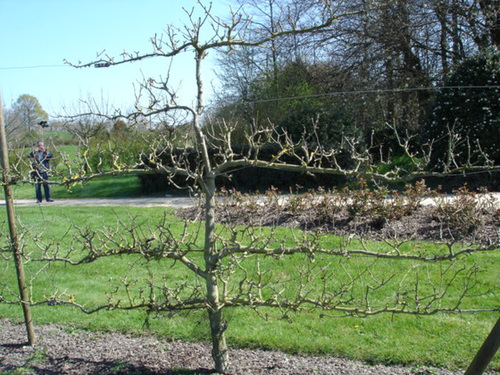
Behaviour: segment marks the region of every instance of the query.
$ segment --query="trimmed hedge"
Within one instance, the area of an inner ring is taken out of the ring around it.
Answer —
[[[321,186],[330,187],[346,183],[346,177],[335,175],[314,175],[271,168],[253,167],[246,167],[228,171],[225,175],[216,177],[216,184],[217,188],[236,189],[242,192],[263,192],[272,187],[285,191]],[[175,185],[185,188],[194,188],[196,184],[194,180],[188,179],[184,176],[170,176],[164,172],[154,174],[142,174],[138,176],[140,181],[142,192],[146,194],[154,194],[167,192],[176,189]],[[167,150],[157,154],[163,165],[172,166],[175,159],[178,165],[189,166],[191,170],[200,165],[201,159],[199,152],[192,148],[184,149]],[[278,145],[269,145],[258,150],[258,160],[270,161],[282,150]],[[252,150],[248,147],[242,146],[234,146],[233,151],[237,160],[246,157],[250,159],[255,158],[257,150]],[[213,163],[222,163],[221,149],[210,149],[209,153]],[[288,155],[280,158],[280,161],[292,164],[300,165],[298,159]],[[332,164],[326,158],[322,160],[323,167],[328,167]],[[340,157],[345,165],[350,162],[347,157]],[[152,168],[156,167],[145,160],[144,162]],[[296,151],[299,156],[302,152]]]
[[[216,188],[235,189],[241,192],[264,192],[272,187],[284,192],[301,190],[322,187],[326,189],[345,185],[351,182],[357,182],[346,176],[319,174],[315,175],[288,171],[273,168],[251,167],[245,167],[226,172],[225,176],[217,176],[216,181]],[[500,191],[500,171],[490,171],[478,170],[468,174],[443,177],[425,178],[426,184],[435,189],[440,188],[442,192],[450,192],[466,184],[471,191],[486,188],[490,191]],[[152,174],[142,174],[138,176],[143,194],[152,195],[171,193],[178,190],[177,185],[185,189],[197,187],[195,181],[184,176],[170,176],[166,173],[159,172]],[[163,165],[172,166],[177,159],[177,165],[190,166],[191,170],[201,165],[201,158],[199,153],[193,148],[184,149],[166,150],[157,154]],[[269,161],[282,150],[278,145],[270,145],[259,149],[259,160]],[[255,157],[256,150],[251,150],[247,147],[233,147],[233,152],[241,159],[244,155],[251,159]],[[214,163],[220,163],[222,158],[220,149],[211,149],[209,152]],[[342,167],[349,168],[350,159],[345,155],[340,155],[338,159]],[[298,164],[298,160],[288,156],[284,156],[279,160],[292,164]],[[322,167],[332,167],[331,163],[326,158],[322,160]],[[144,163],[154,169],[156,167],[144,159]],[[392,188],[397,188],[398,184]]]

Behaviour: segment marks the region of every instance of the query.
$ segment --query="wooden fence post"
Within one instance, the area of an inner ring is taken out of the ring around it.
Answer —
[[[0,147],[1,165],[3,173],[3,182],[8,219],[9,228],[11,243],[14,259],[17,275],[20,298],[23,310],[29,345],[34,345],[35,341],[35,336],[29,301],[29,294],[25,279],[24,269],[16,227],[16,219],[13,200],[12,189],[10,185],[8,150],[4,121],[2,100],[0,95]]]
[[[500,346],[500,317],[477,353],[473,361],[467,370],[465,375],[482,375],[486,368],[493,358],[495,354],[498,350]]]

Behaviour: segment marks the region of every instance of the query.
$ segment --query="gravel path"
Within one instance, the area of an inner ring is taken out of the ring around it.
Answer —
[[[153,374],[178,375],[212,374],[211,368],[210,345],[206,343],[187,343],[159,339],[151,336],[132,336],[116,333],[94,333],[63,328],[55,325],[36,326],[37,344],[33,347],[25,346],[26,336],[24,325],[13,324],[7,320],[0,320],[0,374],[41,374],[45,375],[66,374]],[[463,371],[452,371],[419,366],[407,367],[371,365],[335,357],[293,356],[274,351],[248,350],[230,350],[231,362],[230,374],[237,375],[372,375],[432,374],[447,375],[463,374]],[[494,371],[487,374],[499,374]]]
[[[48,203],[44,201],[38,205],[34,199],[30,200],[26,199],[13,201],[16,206],[35,206],[40,205],[41,207],[48,206],[118,206],[159,207],[168,207],[183,208],[192,206],[197,204],[199,201],[198,199],[185,196],[167,196],[163,197],[151,197],[129,198],[95,198],[73,199],[59,199],[55,197],[53,202]],[[0,201],[0,206],[5,205],[5,201]]]
[[[72,199],[61,199],[55,198],[54,202],[48,203],[44,201],[39,206],[126,206],[132,206],[153,207],[153,206],[182,208],[191,207],[199,203],[200,199],[195,197],[171,195],[167,195],[163,197],[149,197],[127,198],[94,198]],[[14,202],[16,206],[32,206],[37,204],[34,198],[30,200],[29,199],[15,200]],[[497,192],[487,193],[500,207],[500,193]],[[431,197],[420,202],[424,205],[433,205],[435,202]],[[5,206],[5,201],[0,200],[0,206]],[[280,198],[281,201],[285,200],[287,196],[285,195]],[[453,199],[450,195],[447,200]]]

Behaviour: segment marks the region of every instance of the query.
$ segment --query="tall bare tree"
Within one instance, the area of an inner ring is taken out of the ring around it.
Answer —
[[[313,33],[332,24],[340,16],[329,6],[329,2],[323,2],[324,11],[321,17],[317,19],[315,24],[311,24],[306,28],[301,28],[297,25],[286,26],[279,24],[273,25],[273,30],[265,30],[253,35],[253,39],[248,39],[248,28],[252,21],[240,14],[233,13],[229,23],[224,22],[212,14],[211,9],[205,7],[200,3],[204,14],[200,17],[196,17],[193,10],[187,11],[190,21],[189,26],[181,30],[173,26],[168,27],[164,36],[156,36],[150,40],[154,51],[144,54],[123,54],[123,60],[117,61],[111,58],[104,58],[78,67],[82,68],[92,66],[97,63],[103,63],[111,67],[115,65],[130,63],[150,58],[173,58],[183,53],[190,52],[194,54],[195,62],[194,76],[196,80],[197,93],[195,107],[190,107],[177,103],[176,94],[169,86],[169,79],[162,81],[150,78],[141,85],[141,91],[149,95],[149,107],[141,107],[138,100],[137,112],[121,115],[128,118],[148,117],[169,111],[187,111],[192,117],[192,125],[195,136],[195,145],[201,160],[199,167],[190,170],[188,165],[181,169],[177,166],[168,168],[178,174],[193,178],[200,185],[205,197],[205,243],[203,251],[205,262],[203,269],[182,256],[182,261],[206,282],[206,300],[212,338],[213,349],[212,353],[217,371],[222,372],[227,371],[228,361],[227,346],[224,333],[226,324],[222,315],[223,304],[220,299],[221,294],[217,270],[220,266],[220,250],[217,245],[215,227],[215,178],[240,164],[251,165],[256,161],[246,160],[233,161],[234,155],[228,152],[222,163],[214,163],[209,153],[210,141],[202,129],[201,118],[205,109],[204,96],[204,82],[201,72],[202,65],[208,52],[212,50],[229,50],[243,46],[263,47],[267,44],[272,44],[281,37],[297,34]],[[211,28],[214,34],[205,40],[202,32],[205,27]],[[184,39],[179,42],[179,34]]]

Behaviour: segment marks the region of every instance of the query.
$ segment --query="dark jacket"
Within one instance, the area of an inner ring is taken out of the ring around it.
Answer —
[[[39,176],[43,173],[47,173],[50,169],[50,165],[49,161],[53,156],[52,152],[44,151],[32,151],[28,156],[32,162],[32,176],[35,177]]]

